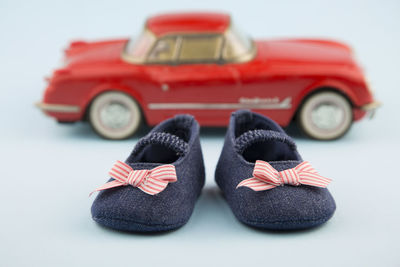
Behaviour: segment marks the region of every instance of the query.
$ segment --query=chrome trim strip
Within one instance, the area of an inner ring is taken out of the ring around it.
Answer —
[[[382,107],[382,103],[378,101],[375,101],[368,104],[361,106],[360,109],[366,112],[367,112],[367,116],[371,119],[375,116],[376,111],[381,105]]]
[[[365,111],[369,111],[374,110],[378,108],[382,105],[380,102],[376,101],[373,102],[362,106],[360,108]]]
[[[38,103],[34,104],[40,109],[45,112],[51,112],[70,113],[79,113],[80,111],[80,107],[78,106],[69,105],[55,104]]]
[[[187,109],[191,110],[196,109],[196,110],[205,109],[211,110],[213,109],[217,110],[232,109],[290,109],[292,105],[291,104],[291,97],[285,99],[281,102],[275,103],[152,103],[148,104],[148,108],[154,110],[158,110],[181,109]]]

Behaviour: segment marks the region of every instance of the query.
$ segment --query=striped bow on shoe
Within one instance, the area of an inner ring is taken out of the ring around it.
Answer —
[[[102,186],[93,191],[91,194],[95,192],[121,186],[125,186],[130,185],[138,188],[147,194],[154,195],[159,193],[165,189],[169,183],[176,182],[177,178],[175,166],[170,164],[158,166],[150,170],[134,170],[128,165],[120,161],[117,161],[112,168],[109,173],[110,176],[116,180],[108,182]]]
[[[253,177],[244,180],[238,184],[236,188],[242,187],[243,186],[248,187],[255,191],[261,191],[268,190],[281,185],[287,184],[295,186],[306,185],[324,188],[331,182],[331,179],[320,176],[315,169],[311,166],[309,162],[305,161],[296,166],[296,167],[279,172],[274,168],[267,162],[261,160],[257,160],[253,172]]]

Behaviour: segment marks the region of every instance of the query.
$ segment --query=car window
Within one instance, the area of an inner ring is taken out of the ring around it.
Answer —
[[[145,61],[147,53],[148,53],[150,49],[153,45],[156,40],[156,36],[153,34],[148,30],[144,29],[144,30],[140,35],[138,38],[133,38],[128,41],[124,51],[123,53],[123,57],[129,61],[135,63],[142,63]]]
[[[175,36],[171,36],[169,37],[165,37],[157,41],[150,53],[148,57],[148,61],[151,62],[169,62],[175,59],[175,53],[176,41],[177,37]]]
[[[229,61],[237,61],[242,62],[248,60],[252,58],[254,54],[254,49],[253,45],[252,40],[241,32],[233,25],[224,33],[226,39],[225,44],[222,55],[224,60]]]
[[[214,62],[220,59],[221,48],[223,39],[221,35],[205,35],[201,36],[197,35],[182,36],[180,47],[180,51],[178,61],[183,63],[188,62],[196,63],[203,62]]]

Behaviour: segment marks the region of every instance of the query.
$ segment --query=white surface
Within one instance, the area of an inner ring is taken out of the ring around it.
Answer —
[[[400,202],[399,152],[400,40],[400,3],[396,1],[338,1],[333,4],[329,2],[245,1],[164,1],[87,2],[63,1],[0,1],[0,8],[0,93],[0,160],[1,164],[0,209],[0,266],[154,266],[165,262],[164,266],[255,266],[275,266],[280,263],[289,266],[400,266],[399,248]],[[353,46],[384,106],[374,120],[357,123],[343,139],[332,142],[318,142],[296,137],[301,154],[323,174],[334,179],[330,189],[337,202],[337,211],[332,220],[322,227],[309,231],[290,233],[261,232],[248,228],[236,221],[226,203],[220,196],[213,180],[214,169],[223,143],[223,131],[208,130],[201,136],[207,171],[207,184],[188,224],[175,232],[152,236],[121,233],[100,228],[91,220],[89,211],[93,198],[88,198],[88,193],[106,180],[106,173],[114,160],[127,157],[138,138],[120,142],[105,141],[97,137],[88,126],[81,123],[63,126],[46,117],[33,107],[33,103],[41,98],[45,85],[43,77],[59,64],[62,50],[70,39],[82,37],[93,38],[118,37],[138,33],[147,15],[160,11],[179,9],[216,9],[230,12],[242,29],[257,37],[329,37],[345,41]]]

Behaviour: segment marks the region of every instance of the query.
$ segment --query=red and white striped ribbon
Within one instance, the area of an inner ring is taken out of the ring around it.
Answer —
[[[268,190],[280,185],[287,184],[295,186],[303,185],[307,185],[324,188],[331,182],[331,179],[322,176],[318,174],[316,170],[311,166],[309,162],[305,161],[296,166],[296,167],[279,172],[274,168],[267,162],[261,160],[257,160],[253,172],[253,177],[244,180],[237,185],[237,189],[238,188],[243,186],[248,187],[255,191],[261,191]]]
[[[148,194],[153,195],[157,194],[164,190],[168,184],[177,181],[177,177],[176,173],[175,166],[170,164],[158,166],[150,170],[133,170],[130,166],[123,162],[117,161],[109,172],[110,176],[115,179],[101,186],[92,192],[91,194],[95,192],[104,190],[120,186],[125,186],[130,185],[138,188],[144,192]]]

